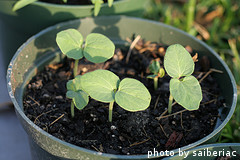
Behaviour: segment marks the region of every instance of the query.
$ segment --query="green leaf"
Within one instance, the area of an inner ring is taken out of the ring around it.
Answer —
[[[80,80],[81,76],[79,75],[77,76],[72,80],[69,80],[67,83],[67,90],[76,91],[82,90],[82,88],[80,84]]]
[[[150,72],[156,75],[157,75],[160,69],[160,65],[159,61],[155,60],[153,60],[151,64],[150,63],[149,68]]]
[[[84,91],[80,90],[75,92],[76,91],[70,91],[72,90],[68,91],[67,90],[66,96],[69,98],[73,100],[74,104],[76,107],[77,108],[80,110],[84,108],[88,103],[89,102],[89,98],[88,96]]]
[[[152,79],[153,79],[158,76],[156,75],[148,75],[147,78]]]
[[[18,1],[17,1],[15,5],[14,5],[12,10],[15,12],[15,11],[24,7],[38,0],[20,0]]]
[[[82,50],[83,38],[81,34],[78,30],[74,29],[69,29],[62,31],[57,34],[56,41],[60,49],[67,57],[75,59],[81,59],[83,56]]]
[[[111,7],[113,3],[114,0],[108,0],[108,6]]]
[[[190,54],[184,47],[179,44],[176,44],[169,46],[166,51],[166,53],[164,57],[164,66],[166,71],[169,76],[175,78],[179,78],[183,76],[187,76],[192,74],[194,70],[194,62]]]
[[[124,109],[128,111],[133,111],[131,112],[144,110],[149,107],[151,99],[151,96],[149,92],[145,86],[139,81],[134,79],[128,78],[126,78],[122,80],[119,85],[119,88],[115,96],[116,103]]]
[[[94,16],[97,16],[99,13],[101,8],[101,4],[105,2],[102,0],[91,0],[94,5],[95,5],[94,8]]]
[[[107,102],[106,103],[114,101],[115,93],[115,92],[118,87],[119,81],[119,77],[117,76],[113,73],[107,70],[95,70],[95,71],[84,74],[81,78],[81,80],[80,82],[82,87],[84,91],[90,95],[93,99],[103,102]]]
[[[189,77],[185,77],[181,80],[177,79],[174,78],[170,80],[170,92],[173,97],[177,103],[181,105],[188,110],[197,110],[199,107],[200,103],[202,99],[202,93],[200,85],[197,79],[193,76],[187,76]]]
[[[68,0],[63,0],[64,3],[67,3]]]
[[[87,36],[84,49],[84,54],[85,58],[94,63],[100,63],[104,62],[109,59],[113,56],[115,50],[115,46],[111,40],[105,36],[101,34],[96,33],[92,33]]]

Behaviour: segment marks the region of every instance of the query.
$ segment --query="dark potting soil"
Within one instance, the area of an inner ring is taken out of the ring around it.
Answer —
[[[59,63],[46,66],[43,71],[39,71],[35,77],[27,85],[23,102],[25,113],[33,122],[47,132],[62,140],[82,147],[101,152],[126,155],[133,155],[146,154],[154,149],[161,151],[169,150],[184,146],[194,142],[206,136],[212,132],[215,126],[218,116],[218,106],[223,106],[224,101],[221,97],[219,88],[215,80],[213,79],[211,74],[206,77],[201,83],[203,98],[199,109],[195,111],[187,111],[177,103],[173,107],[173,112],[175,115],[162,114],[167,110],[169,94],[169,83],[170,77],[166,76],[160,79],[158,84],[159,88],[155,92],[153,85],[153,80],[145,78],[149,74],[148,66],[153,58],[160,58],[162,64],[165,48],[155,43],[141,41],[136,45],[136,49],[133,50],[128,64],[126,64],[126,52],[117,49],[113,58],[106,62],[101,64],[93,64],[85,60],[81,60],[79,64],[79,75],[97,69],[107,69],[117,74],[120,78],[131,77],[140,80],[150,91],[152,98],[150,107],[144,111],[134,112],[129,112],[124,110],[115,103],[113,111],[113,123],[108,123],[108,104],[99,102],[91,99],[88,105],[82,110],[75,109],[75,117],[71,119],[70,108],[71,99],[66,98],[66,83],[72,76],[73,61],[66,59]],[[207,57],[203,57],[196,63],[194,75],[199,81],[209,70],[209,61]]]
[[[56,4],[60,4],[75,5],[92,5],[92,4],[91,0],[67,0],[67,3],[64,3],[63,0],[41,0],[39,1],[50,3]],[[104,0],[104,3],[108,2],[106,1],[108,0]]]

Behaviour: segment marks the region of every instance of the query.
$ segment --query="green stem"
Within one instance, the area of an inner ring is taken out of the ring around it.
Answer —
[[[158,77],[155,77],[154,80],[154,90],[157,90],[158,86]]]
[[[188,4],[187,13],[187,18],[186,27],[186,31],[188,32],[190,31],[194,21],[195,13],[196,0],[189,0]]]
[[[74,69],[73,73],[74,71],[74,79],[77,75],[78,71],[78,67],[79,59],[77,59],[75,60]]]
[[[71,105],[71,115],[73,119],[74,117],[74,104],[72,100]]]
[[[173,97],[170,93],[169,100],[168,109],[168,113],[171,114],[172,112],[172,107]]]
[[[114,102],[115,101],[109,103],[109,122],[112,122],[112,113]]]

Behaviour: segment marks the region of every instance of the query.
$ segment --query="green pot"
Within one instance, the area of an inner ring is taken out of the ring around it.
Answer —
[[[57,23],[78,18],[88,17],[93,16],[93,11],[94,5],[63,5],[51,4],[43,2],[35,2],[25,7],[14,12],[12,10],[13,5],[16,3],[16,0],[0,0],[0,20],[3,24],[0,33],[0,42],[2,42],[3,50],[4,63],[7,65],[15,52],[16,52],[17,48],[31,36],[35,34],[41,30]],[[139,17],[143,15],[144,7],[146,0],[121,0],[115,1],[110,9],[107,3],[103,4],[99,14],[99,16],[104,15],[122,15],[137,16]]]
[[[232,160],[239,160],[240,158],[240,143],[224,143],[220,144],[215,144],[203,145],[190,150],[185,152],[188,155],[182,155],[185,153],[181,152],[178,154],[174,156],[166,158],[163,159],[166,160],[214,160],[218,157],[231,155]]]
[[[197,146],[203,143],[214,141],[220,132],[230,119],[235,109],[237,97],[237,93],[235,81],[229,69],[222,59],[210,48],[203,42],[178,29],[172,27],[161,23],[137,18],[133,18],[122,16],[110,16],[106,17],[88,18],[61,23],[46,29],[31,38],[19,48],[15,55],[10,63],[7,74],[8,90],[14,104],[17,115],[27,133],[28,133],[34,159],[55,159],[59,160],[74,159],[94,159],[98,160],[121,159],[148,159],[146,155],[127,156],[107,154],[102,154],[64,142],[54,137],[41,129],[26,117],[23,111],[22,101],[24,89],[28,81],[35,75],[37,70],[41,70],[45,65],[56,61],[60,61],[62,55],[59,50],[55,41],[56,35],[59,31],[69,28],[73,28],[77,29],[82,33],[84,37],[91,32],[96,32],[104,34],[114,41],[118,48],[123,46],[130,45],[125,41],[126,37],[131,37],[133,34],[140,35],[146,40],[155,41],[167,45],[178,43],[184,45],[189,45],[198,53],[200,57],[204,55],[208,56],[211,62],[211,67],[223,71],[223,74],[212,73],[221,89],[222,94],[226,101],[226,107],[222,106],[219,106],[220,119],[218,119],[215,129],[212,133],[194,143],[181,147],[181,150],[187,150]],[[178,149],[173,151],[177,153]]]

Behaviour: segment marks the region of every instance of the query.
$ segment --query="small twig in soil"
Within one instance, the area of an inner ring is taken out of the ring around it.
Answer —
[[[93,145],[90,146],[93,148],[98,152],[102,152],[98,149]]]
[[[60,116],[49,125],[50,127],[52,125],[64,116],[66,114],[63,114]]]
[[[213,102],[216,103],[217,99],[212,99],[214,100],[211,100],[207,102],[200,104],[203,105],[209,104]]]
[[[215,97],[218,97],[218,95],[213,94],[205,90],[201,90],[204,92]]]
[[[167,116],[158,117],[155,119],[159,120],[163,118],[166,118],[171,116],[176,115],[183,112],[187,111],[189,110],[185,109],[184,110],[177,112],[176,112],[172,114],[166,115]]]
[[[132,50],[137,43],[141,38],[141,37],[139,34],[134,40],[130,46],[128,53],[127,52],[126,62],[128,65],[129,60]]]
[[[202,75],[204,74],[204,72],[200,72],[198,76],[197,75],[196,79],[201,79],[199,78],[203,76]]]
[[[224,73],[222,71],[215,69],[211,68],[199,81],[200,84],[207,76],[213,72],[222,73]]]
[[[39,106],[40,106],[40,103],[35,100],[35,99],[28,95],[28,96],[31,100],[35,102],[33,105],[36,104]]]
[[[161,129],[166,137],[168,138],[168,136],[165,131],[161,124],[159,123]]]
[[[58,108],[51,110],[46,112],[39,115],[35,118],[34,122],[36,125],[36,121],[38,120],[38,117],[39,119],[42,115],[47,114],[54,111],[58,110]]]
[[[150,140],[152,138],[149,138],[141,142],[136,142],[130,145],[130,147],[142,144]]]
[[[157,98],[154,108],[154,111],[156,109],[160,96],[160,94]]]
[[[162,117],[169,111],[167,110],[166,110],[158,117],[155,118],[158,120],[162,119]],[[171,105],[173,106],[177,104],[177,102],[175,102]]]

